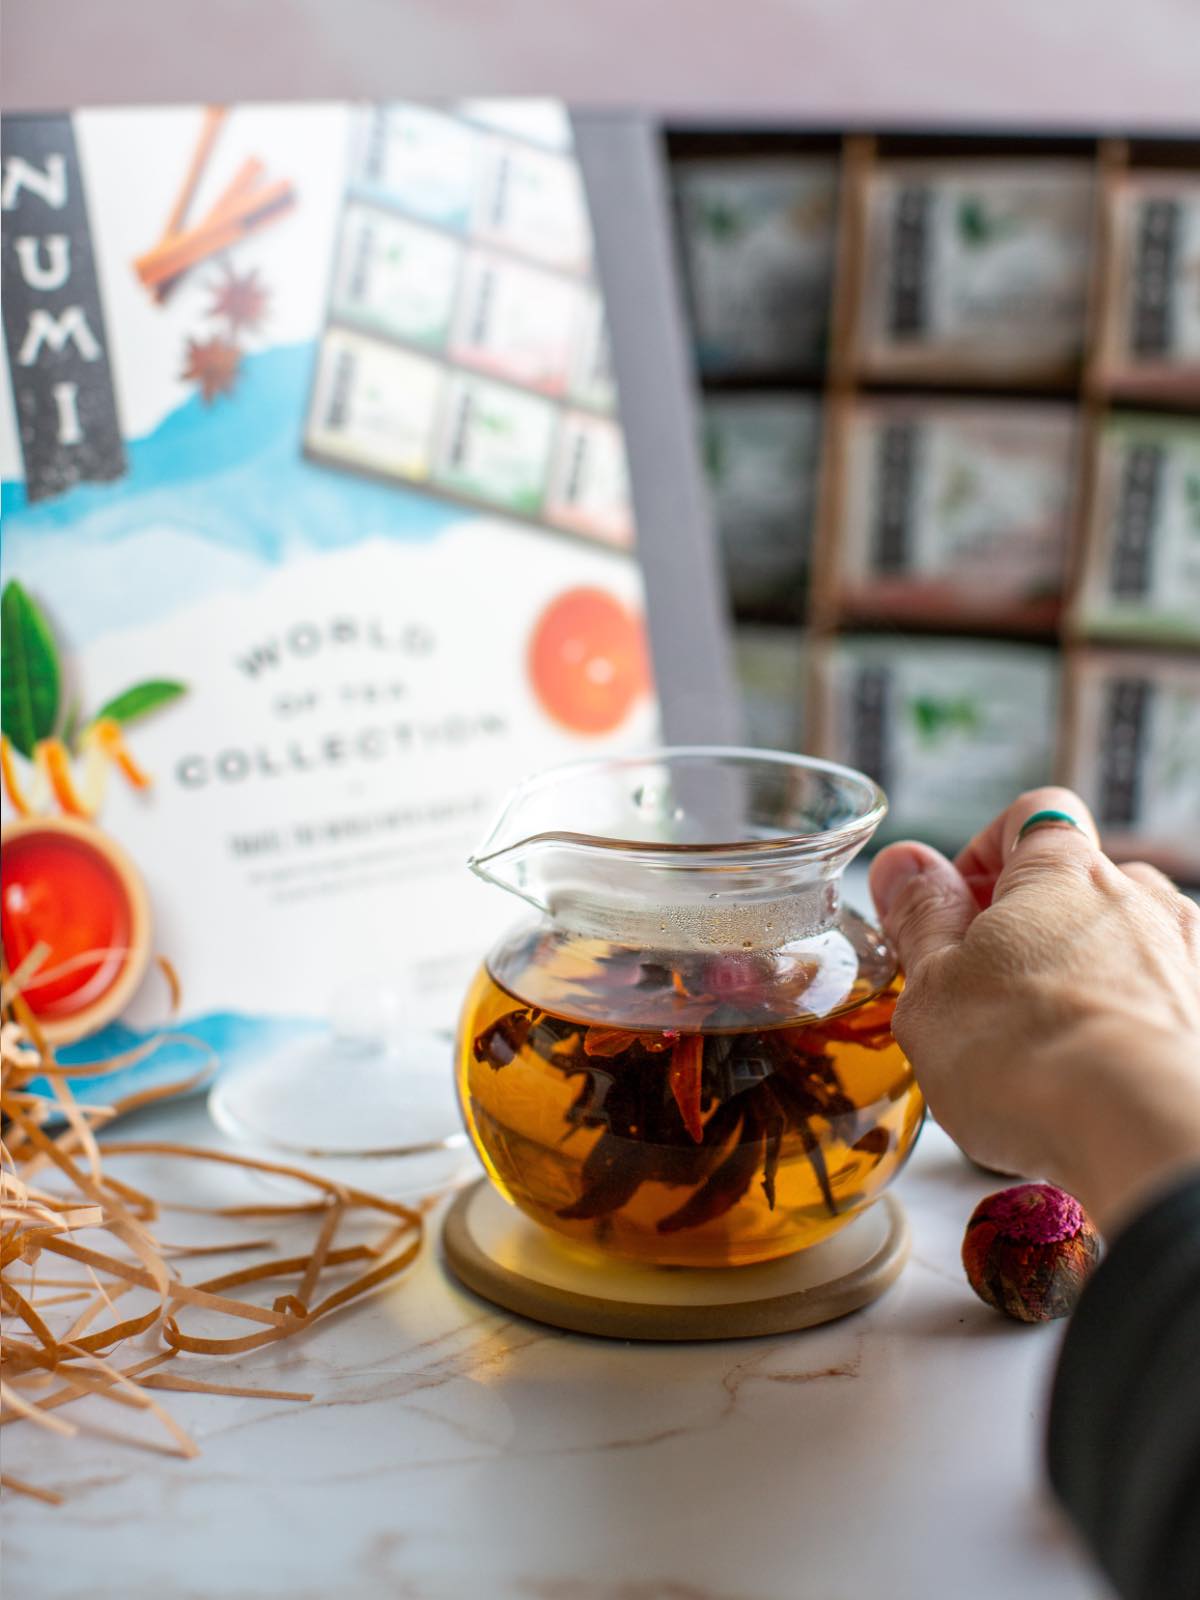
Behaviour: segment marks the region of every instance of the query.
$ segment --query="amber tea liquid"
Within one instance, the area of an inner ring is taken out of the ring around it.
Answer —
[[[887,1185],[912,1148],[925,1108],[906,1059],[890,1035],[890,1021],[901,983],[892,971],[859,978],[839,1005],[818,1018],[804,1007],[814,969],[770,954],[693,955],[671,958],[542,931],[504,946],[475,980],[464,1010],[459,1047],[458,1084],[465,1120],[495,1182],[526,1214],[559,1233],[613,1254],[661,1265],[741,1265],[789,1254],[832,1234]]]

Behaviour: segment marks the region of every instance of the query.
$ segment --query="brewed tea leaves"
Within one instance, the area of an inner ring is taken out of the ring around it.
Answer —
[[[579,1196],[556,1212],[561,1219],[608,1223],[645,1184],[691,1188],[683,1203],[654,1224],[660,1233],[671,1234],[708,1224],[736,1207],[759,1176],[768,1209],[775,1212],[780,1168],[803,1153],[829,1215],[840,1214],[824,1146],[843,1145],[861,1159],[881,1160],[892,1147],[892,1135],[845,1091],[836,1063],[849,1045],[878,1051],[890,1045],[891,1000],[875,1001],[833,1017],[804,1019],[803,997],[816,968],[758,953],[685,956],[672,965],[643,959],[637,951],[611,947],[563,980],[571,1012],[516,1005],[474,1039],[474,1058],[498,1071],[519,1056],[572,1081],[560,1145],[584,1130],[596,1137],[579,1170]]]
[[[511,1063],[525,1045],[531,1028],[540,1013],[527,1009],[518,1009],[504,1015],[479,1034],[473,1042],[473,1053],[477,1062],[487,1061],[496,1071]]]
[[[831,1216],[838,1215],[838,1206],[832,1189],[824,1154],[819,1143],[808,1122],[801,1122],[797,1129],[804,1147],[806,1155],[817,1179],[823,1198]]]
[[[813,1041],[835,1041],[854,1044],[873,1050],[886,1049],[892,1042],[891,1027],[893,1004],[877,1002],[862,1006],[857,1010],[827,1021],[810,1033]]]
[[[717,1219],[744,1197],[758,1169],[769,1208],[775,1208],[777,1174],[787,1135],[796,1134],[831,1216],[839,1213],[815,1120],[825,1123],[850,1145],[860,1138],[861,1113],[840,1085],[832,1057],[804,1049],[775,1030],[751,1035],[646,1033],[595,1026],[585,1030],[583,1046],[564,1054],[559,1043],[543,1057],[570,1077],[585,1078],[566,1114],[571,1133],[581,1129],[603,1129],[584,1164],[581,1198],[557,1213],[566,1220],[594,1220],[621,1209],[645,1182],[701,1186],[680,1208],[659,1221],[659,1232],[678,1232]],[[891,1141],[885,1130],[875,1129],[869,1144],[856,1145],[864,1154],[884,1154]],[[502,1038],[507,1046],[521,1029],[510,1013]],[[657,1058],[669,1047],[672,1057],[665,1078]]]
[[[830,1215],[837,1215],[837,1206],[830,1182],[827,1166],[819,1141],[811,1126],[809,1118],[814,1107],[812,1097],[780,1074],[766,1082],[764,1089],[782,1111],[790,1128],[798,1134]]]
[[[653,962],[639,962],[639,973],[635,987],[659,990],[672,987],[672,970],[668,966]]]
[[[697,1227],[726,1213],[746,1194],[763,1159],[764,1134],[754,1107],[748,1103],[738,1120],[738,1131],[732,1151],[703,1184],[680,1208],[659,1220],[657,1226],[658,1233],[670,1233]]]
[[[701,1113],[701,1090],[704,1056],[704,1039],[699,1035],[686,1035],[677,1039],[673,1047],[668,1082],[686,1128],[694,1142],[700,1143],[704,1135]]]
[[[876,1126],[864,1134],[849,1147],[856,1152],[881,1157],[887,1153],[891,1145],[891,1137],[887,1129],[881,1126]]]
[[[608,1086],[612,1080],[608,1075],[584,1070],[584,1083],[567,1109],[566,1118],[569,1126],[559,1143],[565,1143],[578,1130],[604,1126],[605,1118],[603,1103]]]
[[[567,1220],[592,1220],[605,1216],[626,1204],[644,1181],[654,1175],[655,1154],[652,1147],[616,1137],[606,1130],[600,1136],[585,1160],[583,1167],[584,1190],[579,1199],[570,1205],[559,1209],[556,1215]]]
[[[594,1025],[587,1028],[584,1038],[584,1051],[589,1056],[612,1057],[623,1053],[636,1044],[653,1053],[670,1049],[677,1036],[673,1031],[651,1033]]]
[[[770,1103],[764,1112],[765,1154],[762,1186],[770,1211],[775,1209],[775,1185],[783,1138],[786,1128],[786,1120],[776,1103]]]

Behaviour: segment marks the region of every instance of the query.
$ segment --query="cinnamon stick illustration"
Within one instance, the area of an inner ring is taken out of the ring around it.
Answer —
[[[179,275],[258,229],[294,203],[295,193],[289,180],[278,180],[231,201],[223,211],[219,208],[203,222],[169,240],[164,241],[134,261],[135,269],[146,287],[152,288]]]
[[[205,110],[201,133],[182,185],[163,232],[163,240],[170,238],[181,230],[210,157],[218,134],[227,114],[227,108],[222,106],[209,106]]]
[[[288,180],[263,183],[264,165],[257,157],[247,158],[201,220],[189,228],[184,226],[228,111],[226,107],[212,106],[205,109],[200,135],[159,242],[132,263],[140,279],[159,303],[163,303],[183,276],[195,266],[226,249],[288,209],[294,201],[294,192]]]

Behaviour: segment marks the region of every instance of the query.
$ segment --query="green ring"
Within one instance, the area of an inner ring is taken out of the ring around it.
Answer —
[[[1079,821],[1069,813],[1058,809],[1044,809],[1036,812],[1027,819],[1020,829],[1015,842],[1019,843],[1027,834],[1037,827],[1052,824],[1067,824],[1081,832]]]

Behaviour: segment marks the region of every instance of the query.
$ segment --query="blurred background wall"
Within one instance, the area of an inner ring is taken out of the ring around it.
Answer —
[[[416,5],[394,0],[175,0],[152,7],[141,0],[4,0],[0,90],[6,110],[116,101],[365,96],[552,93],[576,102],[638,105],[664,114],[824,116],[843,120],[980,119],[1167,126],[1196,118],[1200,67],[1200,6],[1189,0],[862,0],[450,0]]]
[[[689,350],[694,413],[723,560],[747,740],[813,752],[869,769],[892,795],[892,826],[956,847],[1018,788],[1061,777],[1086,793],[1113,848],[1200,879],[1200,0],[658,0],[444,0],[437,6],[378,0],[123,0],[4,0],[0,88],[6,110],[139,102],[556,96],[577,108],[615,108],[646,117],[662,167],[656,211],[667,212]],[[600,241],[628,256],[646,228],[619,199]]]

